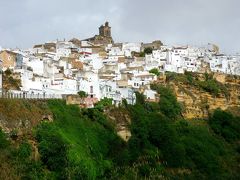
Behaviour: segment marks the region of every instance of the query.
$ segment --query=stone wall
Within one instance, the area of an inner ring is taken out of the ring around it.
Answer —
[[[90,108],[94,107],[94,104],[98,102],[98,99],[96,98],[89,98],[91,97],[82,98],[78,95],[67,95],[66,98],[66,104],[68,105],[72,104],[74,105],[78,105],[79,107],[86,108]]]

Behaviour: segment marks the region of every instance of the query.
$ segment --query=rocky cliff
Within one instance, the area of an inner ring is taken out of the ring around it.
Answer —
[[[221,74],[212,74],[210,79],[206,79],[206,74],[201,74],[192,73],[185,75],[169,75],[169,74],[162,78],[162,82],[159,82],[172,87],[176,95],[178,101],[182,104],[183,108],[183,116],[188,119],[199,118],[207,118],[209,114],[215,109],[220,108],[223,110],[228,110],[236,114],[240,115],[240,77]]]
[[[131,119],[129,113],[126,109],[120,107],[118,108],[110,108],[105,111],[105,113],[112,122],[116,125],[116,129],[117,133],[124,141],[128,141],[129,140],[131,136],[131,132],[129,127],[131,122]]]

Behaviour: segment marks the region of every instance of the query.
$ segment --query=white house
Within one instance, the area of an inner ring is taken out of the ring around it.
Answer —
[[[146,100],[151,101],[155,101],[156,99],[157,92],[150,89],[146,89],[143,94],[144,94],[144,95],[146,98]]]
[[[132,77],[129,79],[128,80],[128,85],[129,85],[134,88],[137,89],[138,89],[143,86],[151,84],[149,83],[157,79],[156,75],[152,74],[148,72],[140,72],[138,73],[134,73]]]
[[[44,72],[44,64],[42,59],[35,57],[31,57],[30,56],[29,61],[26,62],[26,64],[27,66],[32,68],[34,74],[36,74],[40,76],[43,76]]]
[[[108,55],[111,56],[124,56],[124,51],[121,50],[120,47],[112,47],[109,52]]]
[[[133,55],[130,53],[135,52],[140,52],[141,50],[141,43],[123,43],[122,47],[122,51],[123,51],[125,56],[127,57],[131,57]]]

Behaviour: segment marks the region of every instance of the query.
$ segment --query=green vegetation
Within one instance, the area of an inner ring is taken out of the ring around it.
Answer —
[[[139,57],[145,57],[145,53],[144,52],[140,52]]]
[[[112,98],[108,98],[104,97],[104,98],[100,100],[100,101],[95,104],[95,108],[96,108],[101,111],[105,110],[103,109],[111,106],[112,106],[113,100]]]
[[[149,72],[156,75],[157,76],[161,75],[160,74],[160,72],[158,68],[154,68],[149,71]]]
[[[167,76],[166,80],[169,81],[174,81],[183,83],[189,85],[195,86],[195,87],[207,92],[211,93],[214,96],[218,96],[221,94],[222,94],[227,98],[229,97],[229,93],[225,85],[219,82],[214,79],[212,74],[205,73],[203,77],[199,77],[199,75],[195,73],[191,72],[186,72],[183,74],[178,74],[171,72],[169,72],[166,74]]]
[[[49,170],[58,172],[61,176],[65,174],[62,174],[67,166],[67,162],[68,156],[67,158],[68,143],[64,141],[64,140],[58,132],[55,126],[53,126],[48,123],[43,123],[38,126],[38,128],[36,134],[36,138],[39,143],[38,146],[39,151],[41,160],[47,167]]]
[[[7,91],[12,89],[15,90],[20,90],[21,85],[21,81],[20,79],[16,79],[14,76],[14,73],[9,69],[7,69],[3,74],[3,89]]]
[[[32,158],[33,152],[33,151],[29,142],[24,139],[18,142],[18,145],[14,144],[13,144],[11,140],[7,139],[7,137],[0,129],[0,163],[1,161],[0,168],[0,179],[44,179],[48,176],[47,172],[42,171],[44,170],[42,165],[41,162]]]
[[[153,48],[149,47],[148,47],[144,49],[144,53],[147,54],[151,54],[153,50]]]
[[[6,69],[4,73],[5,73],[6,76],[10,76],[12,73],[12,72],[9,68],[7,69]]]
[[[114,166],[112,161],[120,148],[124,147],[124,143],[116,134],[113,126],[107,119],[103,113],[97,109],[84,109],[80,110],[78,106],[67,106],[64,101],[56,100],[51,100],[47,102],[49,110],[53,113],[54,118],[54,122],[41,122],[34,130],[34,134],[37,144],[37,148],[40,156],[39,160],[32,159],[32,157],[25,157],[29,155],[29,151],[33,154],[33,148],[29,148],[25,141],[23,142],[18,138],[10,141],[12,142],[25,143],[21,146],[13,145],[6,149],[6,145],[11,143],[1,131],[0,135],[1,145],[4,149],[0,149],[0,161],[8,164],[0,166],[0,173],[6,168],[10,171],[1,177],[6,177],[0,179],[6,179],[7,176],[14,175],[12,179],[25,178],[30,177],[27,179],[45,179],[46,175],[50,179],[96,179],[103,178],[108,171]],[[27,102],[31,108],[31,102]],[[20,153],[17,152],[19,148]]]
[[[165,87],[161,85],[152,84],[150,88],[158,92],[159,95],[160,93],[160,99],[159,104],[161,112],[167,116],[168,117],[173,119],[178,118],[181,114],[181,106],[177,101],[176,96],[175,96],[170,88],[171,87]]]
[[[234,117],[231,113],[223,111],[220,109],[216,109],[209,121],[210,126],[216,134],[217,134],[223,137],[226,141],[231,142],[232,142],[236,141],[240,139],[240,117]]]
[[[112,166],[111,159],[111,153],[115,147],[111,147],[111,143],[117,145],[117,142],[121,142],[118,136],[114,132],[112,126],[108,124],[106,117],[96,109],[82,110],[82,111],[76,106],[66,106],[64,102],[60,101],[49,101],[49,107],[53,112],[55,119],[54,123],[41,124],[37,129],[36,136],[39,143],[39,147],[42,161],[46,164],[49,170],[54,171],[58,176],[60,171],[60,177],[66,177],[88,179],[94,179],[103,177],[105,172]]]
[[[235,179],[239,178],[239,169],[238,165],[239,155],[238,149],[240,148],[226,142],[222,138],[211,131],[207,123],[191,123],[183,119],[180,115],[180,108],[178,103],[174,99],[170,89],[155,85],[151,87],[166,96],[161,99],[161,95],[159,104],[144,102],[144,96],[138,93],[137,96],[137,104],[133,106],[128,105],[128,109],[131,115],[132,122],[131,127],[132,136],[128,144],[128,156],[124,157],[129,160],[127,166],[118,171],[114,171],[115,177],[119,177],[124,179],[151,178],[164,178],[197,179]],[[173,104],[173,106],[169,107],[173,112],[166,111],[162,106],[168,104]],[[171,114],[176,114],[172,116],[168,116]],[[161,103],[162,99],[165,103]]]
[[[146,48],[145,48],[143,52],[140,52],[139,56],[141,57],[145,57],[146,54],[152,54],[153,48],[149,47],[148,47]]]
[[[0,131],[0,149],[2,149],[6,147],[7,145],[8,147],[8,142],[6,138],[6,136],[3,132],[1,128]]]
[[[112,99],[102,99],[93,109],[81,109],[77,106],[71,105],[66,105],[64,101],[58,100],[50,100],[45,103],[49,111],[53,114],[54,120],[53,122],[44,121],[38,124],[33,130],[33,136],[29,139],[29,135],[25,137],[13,139],[7,139],[7,135],[0,131],[0,179],[116,179],[240,179],[240,147],[239,143],[240,139],[240,117],[233,116],[232,114],[218,109],[213,113],[208,121],[204,120],[186,121],[181,115],[182,109],[175,96],[170,88],[155,84],[150,86],[160,94],[160,100],[158,103],[146,102],[144,95],[140,93],[136,93],[137,100],[135,105],[130,105],[125,102],[123,106],[115,110],[122,111],[128,114],[131,119],[130,129],[132,135],[129,141],[125,142],[116,135],[114,124],[108,120],[103,110],[109,107],[112,109]],[[34,107],[28,102],[24,102],[24,106],[28,108]],[[188,81],[194,81],[195,77],[188,76]]]
[[[87,93],[84,91],[79,91],[78,94],[81,98],[83,98],[87,97]]]

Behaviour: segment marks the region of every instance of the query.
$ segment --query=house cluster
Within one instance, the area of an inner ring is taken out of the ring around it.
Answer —
[[[146,65],[148,70],[153,69],[151,68],[157,67],[162,72],[169,72],[184,73],[185,71],[196,72],[204,72],[208,70],[214,72],[236,75],[240,75],[240,55],[228,56],[229,55],[220,54],[217,46],[213,44],[210,44],[204,47],[180,46],[162,46],[158,49],[152,51],[152,53],[145,56]]]
[[[10,69],[20,77],[21,81],[21,92],[33,94],[49,95],[52,94],[61,96],[71,94],[76,94],[80,91],[84,91],[88,95],[88,99],[94,99],[94,102],[98,101],[103,98],[112,98],[114,104],[120,104],[124,98],[129,104],[134,104],[136,100],[134,92],[139,91],[144,93],[149,101],[153,101],[157,98],[156,93],[150,89],[150,83],[157,80],[157,76],[149,72],[151,69],[156,68],[163,73],[167,71],[179,73],[186,71],[198,72],[205,71],[205,67],[209,67],[211,71],[240,75],[240,56],[228,56],[219,54],[217,46],[213,45],[209,45],[203,48],[187,46],[165,46],[159,41],[155,41],[151,43],[114,43],[111,34],[111,28],[107,22],[99,28],[99,34],[89,39],[81,40],[75,38],[68,41],[65,40],[61,41],[57,40],[43,44],[36,45],[32,48],[26,50],[14,49],[1,49],[0,56],[3,71]],[[142,54],[147,47],[153,51]]]

